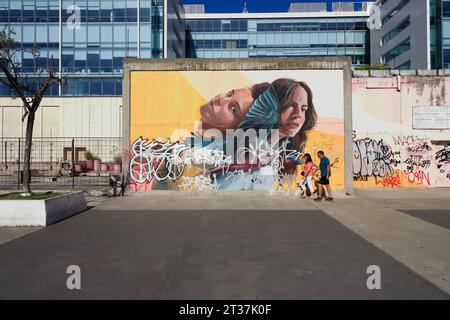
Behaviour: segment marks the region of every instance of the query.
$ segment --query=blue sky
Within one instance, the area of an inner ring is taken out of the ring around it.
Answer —
[[[182,0],[186,4],[205,4],[205,11],[209,13],[237,13],[241,12],[244,6],[244,2],[247,2],[247,8],[250,13],[255,12],[287,12],[291,2],[332,2],[329,0]],[[357,2],[368,1],[366,0],[340,0],[338,1],[353,2]]]

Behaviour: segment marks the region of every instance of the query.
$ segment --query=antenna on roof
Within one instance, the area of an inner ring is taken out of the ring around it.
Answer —
[[[245,13],[243,14],[248,13],[247,7],[247,3],[245,1],[244,3],[244,7],[242,13]]]

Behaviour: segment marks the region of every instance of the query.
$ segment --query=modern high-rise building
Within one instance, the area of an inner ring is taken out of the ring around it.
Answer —
[[[203,58],[266,57],[351,56],[355,67],[369,63],[369,33],[366,25],[371,3],[365,2],[306,2],[292,3],[286,13],[250,13],[246,10],[239,14],[206,14],[203,5],[183,6],[181,0],[0,0],[0,24],[15,32],[15,37],[20,47],[31,48],[36,44],[41,53],[36,58],[26,52],[21,53],[22,71],[32,74],[43,66],[47,66],[52,56],[55,71],[62,79],[61,84],[53,86],[47,93],[38,113],[35,128],[35,137],[116,137],[121,135],[121,120],[123,61],[124,57],[160,58],[199,57]],[[8,87],[0,85],[0,140],[24,136],[24,124],[20,125],[23,112],[20,102]]]
[[[182,5],[182,0],[0,0],[0,23],[15,32],[15,38],[21,47],[31,49],[35,44],[41,53],[36,57],[24,52],[20,57],[23,72],[32,73],[43,66],[47,66],[52,56],[55,71],[63,80],[60,85],[55,85],[46,94],[50,96],[122,96],[122,62],[125,57],[153,58],[202,57],[206,58],[249,57],[288,57],[350,55],[355,66],[369,63],[369,33],[366,25],[371,3],[363,2],[335,2],[327,6],[326,2],[313,2],[292,3],[287,13],[249,13],[245,11],[241,14],[206,14],[203,5]],[[10,96],[13,92],[8,88],[0,84],[0,96]]]
[[[384,63],[391,68],[400,69],[441,69],[450,67],[450,1],[440,0],[380,0],[375,3],[373,13],[378,17],[381,27],[372,29],[370,33],[371,64]]]
[[[15,32],[15,38],[21,47],[31,49],[35,44],[39,49],[39,56],[34,58],[31,54],[25,53],[20,57],[22,64],[22,71],[32,73],[43,66],[47,66],[52,56],[55,70],[63,80],[61,86],[55,85],[47,94],[53,96],[92,96],[96,95],[122,96],[122,62],[125,57],[152,58],[185,57],[183,6],[179,0],[0,0],[0,24]],[[0,95],[11,95],[10,90],[4,86],[0,86]]]
[[[213,58],[282,57],[339,56],[351,56],[355,67],[370,63],[369,34],[367,23],[370,13],[371,3],[365,2],[333,2],[331,6],[324,2],[291,3],[288,12],[282,13],[249,13],[245,7],[242,13],[222,14],[212,14],[205,12],[203,5],[185,5],[187,36],[191,41],[187,42],[188,49],[186,53],[188,57]]]

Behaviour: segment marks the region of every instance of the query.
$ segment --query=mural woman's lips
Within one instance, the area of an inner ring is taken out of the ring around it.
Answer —
[[[300,127],[300,124],[296,122],[291,122],[287,123],[284,125],[290,129],[296,129]]]

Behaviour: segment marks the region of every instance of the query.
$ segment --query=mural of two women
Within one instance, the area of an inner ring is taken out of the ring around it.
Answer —
[[[313,94],[307,83],[286,78],[281,78],[270,83],[266,82],[247,87],[235,89],[215,96],[208,102],[200,107],[200,118],[201,130],[209,130],[214,129],[224,133],[228,130],[245,130],[254,129],[258,132],[266,131],[270,140],[270,132],[277,130],[276,138],[272,136],[269,144],[286,145],[289,150],[299,153],[303,153],[307,139],[307,132],[315,127],[317,120],[317,116],[313,100]],[[220,189],[236,188],[241,189],[265,189],[274,187],[276,176],[293,170],[294,166],[288,167],[289,160],[287,160],[280,169],[278,173],[274,173],[272,168],[261,166],[228,166],[227,172],[216,170],[214,178]],[[243,179],[238,180],[240,185],[236,185],[229,177],[231,171],[236,170],[245,168],[248,173],[248,182]],[[255,182],[255,176],[259,176],[257,184]]]

